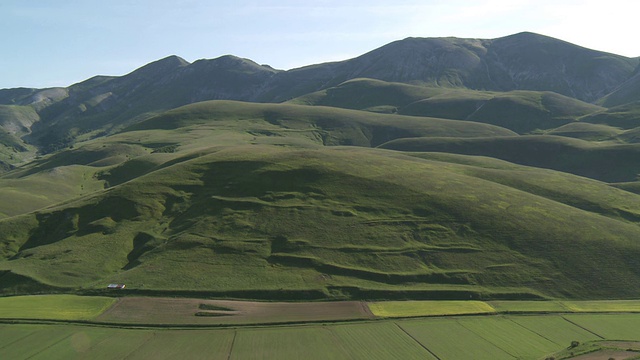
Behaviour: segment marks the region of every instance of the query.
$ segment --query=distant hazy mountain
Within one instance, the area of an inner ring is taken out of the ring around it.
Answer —
[[[629,79],[622,84],[612,92],[603,98],[601,102],[604,106],[610,107],[628,104],[634,102],[640,101],[640,65],[634,75]]]
[[[531,33],[522,33],[492,40],[446,38],[410,38],[394,42],[356,58],[341,62],[311,66],[289,71],[280,75],[276,80],[282,83],[281,100],[288,96],[295,96],[294,91],[308,92],[335,85],[350,79],[362,77],[389,81],[422,84],[443,87],[464,87],[472,89],[501,91],[518,90],[531,90],[552,91],[584,101],[592,102],[606,95],[628,79],[634,72],[639,60],[583,48],[560,40]],[[283,88],[290,83],[300,84],[288,92]]]
[[[264,102],[280,102],[339,85],[345,81],[357,78],[368,78],[433,87],[498,91],[525,90],[551,91],[587,102],[595,102],[604,97],[604,104],[619,104],[639,100],[637,70],[640,60],[583,48],[563,41],[531,33],[522,33],[502,38],[489,40],[448,38],[409,38],[391,43],[351,60],[314,65],[287,71],[280,71],[248,60],[229,56],[189,63],[175,55],[149,64],[126,75],[118,77],[98,76],[66,88],[42,89],[0,89],[0,106],[12,106],[0,111],[0,132],[20,144],[20,137],[46,154],[68,146],[77,141],[105,135],[171,108],[204,100],[238,100]],[[0,147],[0,161],[19,160],[27,155],[20,155],[27,146],[25,142],[18,147]]]

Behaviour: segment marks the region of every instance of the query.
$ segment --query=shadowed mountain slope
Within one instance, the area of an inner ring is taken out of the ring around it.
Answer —
[[[604,106],[609,107],[613,107],[627,104],[640,102],[640,65],[636,70],[634,76],[633,76],[622,84],[612,92],[607,95],[598,102]]]
[[[587,141],[556,136],[522,136],[516,137],[461,139],[429,138],[411,138],[394,140],[380,146],[386,149],[417,152],[439,152],[470,155],[475,155],[491,157],[525,165],[558,170],[608,182],[623,182],[636,180],[640,173],[640,144],[594,144]]]
[[[399,114],[481,122],[500,126],[522,134],[537,130],[552,129],[574,121],[583,116],[604,111],[604,108],[551,92],[519,91],[495,92],[425,87],[398,83],[391,83],[369,79],[355,79],[325,90],[313,93],[291,100],[290,103],[329,106]]]
[[[27,140],[45,147],[45,151],[52,151],[70,144],[77,138],[85,139],[112,133],[123,126],[139,121],[166,110],[205,99],[249,99],[275,71],[270,68],[262,67],[248,60],[227,56],[212,60],[201,60],[190,64],[178,57],[172,56],[147,65],[125,76],[99,81],[92,79],[69,88],[69,97],[41,111],[42,120],[33,126],[32,133]]]
[[[294,83],[298,85],[287,91],[283,89],[275,100],[285,100],[299,93],[308,93],[339,84],[350,79],[361,77],[394,82],[414,83],[439,87],[450,87],[500,91],[527,90],[551,91],[585,101],[592,102],[606,95],[631,77],[639,60],[583,48],[563,41],[532,33],[520,33],[514,35],[491,40],[447,38],[411,38],[394,42],[356,58],[347,61],[317,65],[292,70],[281,74],[276,80],[283,87]]]

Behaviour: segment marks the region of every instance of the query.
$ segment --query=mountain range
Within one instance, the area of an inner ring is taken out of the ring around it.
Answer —
[[[78,138],[85,139],[112,133],[125,126],[178,106],[205,100],[236,100],[258,102],[280,102],[337,86],[348,80],[364,78],[449,89],[466,89],[503,92],[517,90],[550,91],[586,102],[610,106],[624,105],[638,100],[638,71],[640,60],[587,49],[551,38],[531,33],[522,33],[491,40],[447,38],[410,38],[392,43],[351,60],[315,65],[284,71],[229,55],[210,60],[199,60],[191,64],[175,55],[154,62],[121,77],[98,76],[66,88],[38,89],[0,89],[0,126],[10,140],[2,141],[24,151],[32,144],[45,154],[67,146]]]
[[[533,33],[522,33],[496,39],[406,38],[349,60],[313,65],[285,71],[230,55],[191,63],[174,55],[154,62],[123,76],[97,76],[65,88],[0,90],[0,292],[7,294],[64,291],[97,292],[105,282],[127,283],[132,292],[291,299],[312,298],[628,298],[640,295],[639,241],[640,229],[640,60],[597,51]]]

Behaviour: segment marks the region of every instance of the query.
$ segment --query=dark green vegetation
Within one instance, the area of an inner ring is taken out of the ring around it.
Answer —
[[[231,56],[189,64],[176,57],[160,60],[122,77],[96,77],[64,89],[13,89],[0,91],[1,158],[0,195],[0,294],[47,292],[105,293],[107,283],[126,283],[125,294],[230,297],[272,299],[442,299],[637,298],[640,293],[640,160],[638,94],[630,91],[612,107],[608,94],[633,76],[639,60],[584,49],[550,38],[526,33],[495,40],[409,39],[389,45],[352,60],[282,71]],[[278,104],[235,101],[288,101]]]

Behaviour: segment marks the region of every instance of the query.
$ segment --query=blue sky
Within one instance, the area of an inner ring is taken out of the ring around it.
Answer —
[[[640,42],[635,39],[638,27],[634,25],[640,5],[631,0],[590,1],[533,0],[397,0],[389,1],[367,0],[317,0],[313,1],[273,0],[174,0],[101,0],[1,0],[0,5],[0,31],[3,35],[3,50],[0,59],[0,88],[67,86],[95,75],[123,75],[145,64],[169,55],[178,55],[189,61],[232,54],[281,69],[288,69],[322,62],[348,59],[360,55],[390,42],[408,37],[435,37],[448,36],[482,38],[496,38],[524,31],[531,31],[565,40],[582,46],[627,56],[640,56]]]

